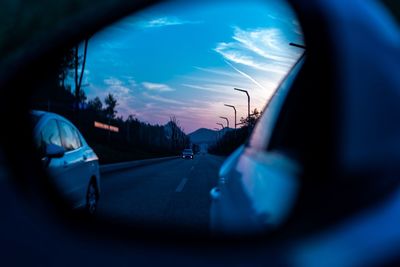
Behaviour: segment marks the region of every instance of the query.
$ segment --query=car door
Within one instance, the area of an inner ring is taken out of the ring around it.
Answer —
[[[214,231],[238,234],[261,231],[267,229],[273,229],[279,226],[287,217],[296,200],[299,185],[298,174],[301,170],[295,156],[290,151],[283,149],[270,149],[271,139],[275,138],[278,124],[293,83],[303,64],[303,57],[294,67],[288,75],[264,110],[264,113],[253,132],[248,143],[239,148],[225,161],[220,170],[218,187],[211,191],[212,200],[210,226]]]
[[[87,187],[89,183],[90,175],[85,165],[86,159],[85,153],[77,130],[69,123],[63,120],[58,120],[58,122],[62,144],[66,151],[64,155],[62,164],[63,168],[62,182],[68,196],[73,202],[73,206],[76,207],[82,206],[85,202],[86,193]]]
[[[45,121],[37,132],[37,135],[35,136],[36,148],[40,151],[43,156],[42,161],[44,166],[48,172],[52,180],[56,186],[60,189],[61,193],[63,193],[62,184],[63,176],[65,171],[63,167],[63,161],[64,163],[63,157],[59,158],[55,158],[49,159],[45,157],[44,152],[46,150],[46,146],[50,144],[56,145],[61,147],[62,145],[61,138],[57,122],[54,118],[49,120]]]

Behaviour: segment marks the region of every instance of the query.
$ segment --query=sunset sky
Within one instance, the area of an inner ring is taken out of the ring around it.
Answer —
[[[232,108],[224,107],[224,103],[234,105],[238,108],[238,119],[247,115],[247,99],[245,94],[232,90],[236,87],[247,89],[251,96],[251,109],[262,109],[281,80],[303,51],[298,48],[289,46],[290,42],[303,43],[301,31],[294,14],[288,5],[282,1],[191,1],[187,3],[174,4],[170,3],[156,6],[126,18],[110,26],[92,37],[89,42],[86,67],[84,78],[85,90],[89,99],[99,96],[103,100],[106,94],[111,93],[115,95],[119,103],[117,115],[127,117],[130,113],[140,120],[154,124],[165,124],[174,114],[187,134],[199,128],[216,128],[216,122],[225,123],[218,116],[227,116],[233,126],[234,117]]]

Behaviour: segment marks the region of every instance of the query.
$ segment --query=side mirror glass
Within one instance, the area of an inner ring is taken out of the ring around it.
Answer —
[[[284,0],[257,1],[196,1],[188,3],[180,1],[169,1],[131,15],[95,33],[82,31],[83,43],[67,43],[54,53],[56,57],[48,65],[49,73],[33,84],[30,111],[36,122],[34,130],[35,145],[40,148],[42,164],[58,194],[68,200],[72,207],[86,207],[91,215],[96,209],[96,219],[111,223],[138,227],[153,234],[156,230],[187,231],[197,235],[221,233],[225,236],[230,223],[243,216],[250,219],[261,214],[260,224],[265,222],[264,212],[254,211],[251,205],[260,203],[279,208],[280,203],[271,203],[269,196],[262,195],[249,201],[244,183],[239,182],[234,186],[218,187],[211,191],[221,177],[229,181],[242,179],[238,175],[248,176],[254,173],[250,165],[244,174],[233,171],[244,149],[236,153],[232,162],[224,165],[222,173],[227,175],[219,176],[220,168],[228,156],[246,142],[266,105],[304,51],[289,43],[303,44],[302,34],[295,15]],[[275,165],[269,169],[261,168],[267,174],[260,183],[270,183],[268,174],[275,171]],[[261,163],[254,159],[251,164],[259,170]],[[258,230],[259,226],[247,226],[244,230],[246,235],[251,228]],[[65,119],[74,129],[62,126]],[[278,194],[279,200],[284,201],[289,197]],[[217,209],[210,202],[218,199]],[[243,209],[238,209],[236,203],[241,203]]]
[[[63,147],[53,144],[47,144],[46,147],[45,156],[49,158],[61,158],[65,153],[65,149]]]

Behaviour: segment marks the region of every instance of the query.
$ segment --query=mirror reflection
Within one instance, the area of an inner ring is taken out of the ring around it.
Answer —
[[[49,173],[59,191],[71,202],[74,209],[84,209],[90,214],[132,224],[148,224],[169,225],[204,231],[224,228],[225,221],[236,223],[235,214],[240,208],[244,218],[261,205],[252,202],[247,186],[256,173],[249,168],[257,168],[254,162],[236,164],[232,155],[240,156],[257,123],[265,112],[264,108],[305,50],[289,43],[303,44],[302,34],[293,10],[284,1],[207,1],[190,3],[172,2],[158,5],[124,19],[85,39],[82,43],[61,52],[57,67],[43,86],[37,89],[33,97],[31,116],[34,122],[34,140],[41,157],[43,166]],[[277,192],[295,192],[295,185],[284,179],[275,192],[272,186],[267,193],[275,195],[260,202],[275,201],[261,207],[271,207],[272,212],[279,209],[281,196],[286,208],[288,200],[296,198],[282,195],[277,196]],[[285,176],[273,167],[274,171],[264,166],[263,172],[268,174],[264,183],[270,183],[268,177],[278,180]],[[223,187],[230,180],[238,180],[229,187]],[[217,211],[211,208],[218,200],[220,206]],[[261,212],[265,222],[271,214]],[[224,196],[230,205],[221,204]],[[243,210],[244,201],[250,206]]]

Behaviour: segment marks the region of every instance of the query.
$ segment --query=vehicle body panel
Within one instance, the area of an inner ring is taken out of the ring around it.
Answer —
[[[232,234],[242,234],[276,228],[284,221],[296,200],[299,184],[297,176],[300,171],[300,167],[295,160],[285,153],[278,151],[268,151],[267,146],[283,104],[294,80],[298,74],[304,62],[303,56],[289,73],[265,108],[264,112],[252,134],[249,143],[240,147],[225,161],[220,170],[218,187],[211,191],[212,203],[210,213],[210,226],[213,231]]]
[[[94,151],[90,148],[78,129],[68,120],[54,113],[32,111],[36,115],[40,114],[40,118],[34,128],[34,140],[39,140],[41,131],[50,120],[56,120],[57,123],[62,122],[66,123],[70,126],[75,129],[79,137],[82,146],[77,149],[65,152],[61,158],[56,158],[48,159],[46,169],[54,182],[54,185],[65,198],[72,203],[73,208],[82,208],[86,203],[86,192],[91,179],[96,179],[97,188],[100,194],[100,178],[98,158]],[[46,158],[42,158],[42,162],[46,162]]]

